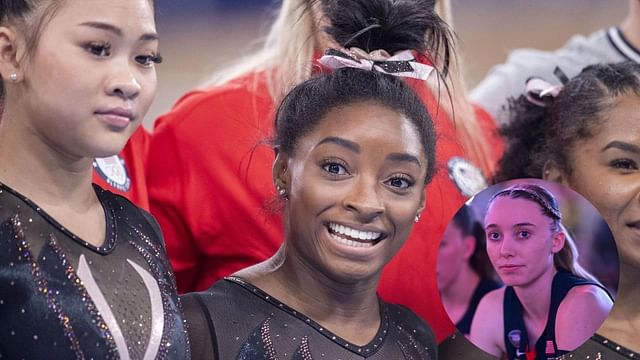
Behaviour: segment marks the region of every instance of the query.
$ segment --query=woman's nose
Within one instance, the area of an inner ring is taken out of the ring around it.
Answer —
[[[361,177],[353,184],[343,201],[344,207],[356,214],[363,223],[370,222],[377,217],[384,213],[385,209],[384,203],[377,188],[377,182],[378,181]]]

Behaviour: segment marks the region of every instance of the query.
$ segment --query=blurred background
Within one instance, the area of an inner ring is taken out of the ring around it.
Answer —
[[[265,35],[280,3],[276,0],[156,0],[158,28],[161,39],[161,51],[165,62],[158,67],[159,83],[157,97],[145,120],[145,126],[150,129],[156,117],[169,110],[181,95],[203,83],[210,74],[255,49],[261,37]],[[618,24],[626,14],[627,0],[452,0],[455,30],[459,38],[459,54],[464,63],[465,78],[470,88],[482,79],[491,66],[504,61],[510,49],[521,47],[531,47],[543,49],[554,49],[561,46],[573,33],[588,34],[600,28]]]

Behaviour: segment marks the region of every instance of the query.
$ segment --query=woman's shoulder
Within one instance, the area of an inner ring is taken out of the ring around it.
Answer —
[[[233,308],[235,309],[242,308],[254,306],[259,296],[258,291],[251,291],[254,287],[249,283],[240,278],[232,276],[218,280],[214,283],[206,290],[200,292],[185,294],[180,298],[188,298],[192,301],[197,301],[203,306],[214,309],[226,308],[227,310]],[[250,294],[253,292],[255,295]]]
[[[428,354],[428,358],[432,359],[437,358],[437,341],[434,333],[429,325],[412,311],[403,305],[386,303],[382,302],[389,317],[389,324],[391,329],[394,329],[395,335],[393,337],[398,344],[413,344],[415,349],[419,349],[419,353],[425,352]]]
[[[480,302],[472,320],[471,329],[469,337],[472,343],[491,355],[496,356],[504,352],[503,338],[504,328],[504,306],[505,286],[491,291],[484,296]]]
[[[416,314],[408,308],[402,305],[396,304],[384,303],[387,309],[386,309],[389,316],[390,322],[407,330],[411,334],[419,339],[423,343],[434,347],[436,344],[436,339],[432,329],[427,323]]]
[[[152,243],[154,247],[158,247],[164,249],[164,242],[161,229],[156,219],[146,210],[138,206],[125,196],[114,193],[94,183],[94,188],[105,210],[114,215],[116,227],[126,225],[136,229],[136,231],[141,233]]]
[[[472,320],[472,329],[479,324],[492,324],[498,322],[502,323],[504,303],[505,286],[497,289],[490,291],[483,296],[479,303],[476,311]]]
[[[94,183],[93,186],[96,193],[101,203],[105,210],[126,213],[127,217],[134,216],[134,220],[139,220],[137,217],[155,222],[155,219],[145,210],[136,205],[126,197],[120,194],[115,193]]]
[[[391,321],[413,325],[416,327],[424,327],[430,331],[430,328],[427,323],[411,310],[403,305],[383,302]]]
[[[607,315],[613,306],[613,302],[607,292],[599,286],[594,284],[585,284],[572,287],[562,301],[558,309],[558,315],[559,319],[568,318],[568,324],[574,323],[577,318],[594,317],[599,314]],[[584,315],[589,314],[589,316]]]
[[[480,302],[480,305],[485,304],[484,306],[494,306],[501,305],[503,301],[506,288],[507,287],[500,287],[498,288],[490,291],[485,294]]]
[[[574,286],[567,294],[563,302],[573,303],[578,304],[578,303],[611,304],[612,300],[608,292],[603,289],[602,287],[595,284],[585,284],[583,285]]]
[[[559,293],[566,294],[561,300],[559,309],[563,309],[565,313],[573,313],[581,311],[585,309],[604,309],[608,312],[611,307],[613,302],[610,294],[603,286],[592,280],[575,275],[565,271],[560,271],[556,276],[558,279],[557,286],[554,278],[554,286],[557,287]],[[564,313],[559,311],[560,314]]]
[[[597,330],[602,324],[608,315],[614,305],[607,292],[597,285],[593,284],[585,284],[572,287],[560,304],[557,311],[555,330],[557,336],[556,340],[558,344],[558,349],[574,349],[579,346]],[[581,331],[576,331],[576,329],[581,329]]]

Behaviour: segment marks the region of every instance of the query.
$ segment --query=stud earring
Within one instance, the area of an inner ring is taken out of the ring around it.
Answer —
[[[420,220],[420,216],[421,216],[418,212],[418,215],[417,213],[414,219],[414,223],[416,223]]]
[[[14,72],[15,73],[11,73],[10,76],[10,80],[13,80],[11,81],[16,82],[18,79],[18,75]]]
[[[287,192],[285,188],[278,186],[277,185],[276,189],[279,195],[284,198],[287,199]]]

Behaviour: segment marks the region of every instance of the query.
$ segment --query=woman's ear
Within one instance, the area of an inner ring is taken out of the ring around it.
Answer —
[[[554,236],[553,239],[552,248],[552,252],[555,254],[561,251],[563,248],[565,244],[566,238],[566,234],[562,231],[557,231]]]
[[[475,251],[477,245],[477,241],[475,237],[472,235],[468,235],[463,238],[464,250],[462,255],[465,260],[469,260]]]
[[[280,152],[278,148],[274,148],[275,155],[276,154],[272,169],[272,176],[275,187],[280,196],[287,197],[290,189],[290,174],[288,165],[290,157],[285,153],[281,151]]]
[[[420,218],[422,213],[425,208],[426,204],[426,197],[425,190],[423,190],[418,208],[416,212],[415,221],[417,223]]]
[[[5,82],[17,82],[22,80],[23,76],[23,72],[19,60],[24,57],[25,45],[14,29],[12,27],[0,26],[0,74]]]
[[[556,162],[552,160],[549,160],[544,163],[543,170],[542,178],[547,181],[559,183],[563,185],[568,186],[568,179],[566,173],[558,166]]]

